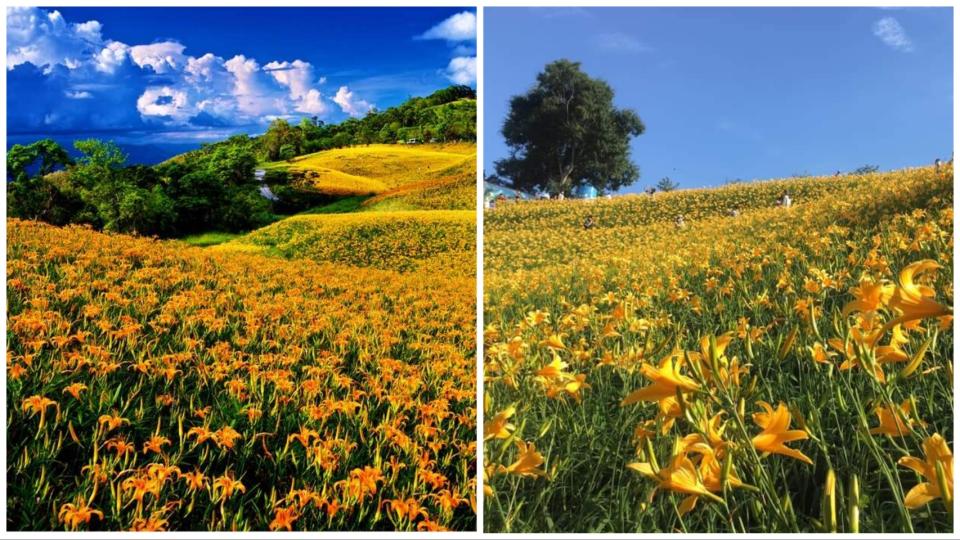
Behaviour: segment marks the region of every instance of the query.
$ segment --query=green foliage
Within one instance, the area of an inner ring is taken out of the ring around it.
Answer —
[[[668,192],[673,191],[679,188],[679,183],[675,182],[668,177],[663,177],[656,185],[657,189],[663,192]]]
[[[879,167],[875,165],[868,164],[855,169],[851,174],[858,175],[864,175],[874,173],[879,171]]]
[[[261,152],[268,160],[273,161],[281,159],[288,159],[300,153],[304,140],[304,132],[298,128],[291,126],[286,120],[278,119],[272,122],[267,131],[259,140]],[[283,157],[283,152],[286,148],[289,153],[289,157]]]
[[[238,237],[240,234],[215,231],[208,232],[189,236],[182,238],[182,241],[192,246],[199,247],[207,247],[224,243],[232,240]]]
[[[315,207],[303,213],[308,214],[331,214],[356,212],[361,210],[363,202],[369,198],[369,196],[350,196],[338,200],[332,203]]]
[[[57,168],[68,166],[72,162],[66,151],[51,139],[44,139],[28,145],[15,145],[7,152],[8,198],[9,214],[34,219],[43,219],[56,223],[62,219],[58,210],[65,205],[75,206],[77,202],[71,194],[63,193],[56,184],[43,180],[46,176],[54,172]],[[28,170],[35,166],[38,172],[32,176]]]
[[[10,176],[8,214],[13,217],[38,219],[59,225],[79,223],[110,231],[149,235],[174,236],[213,228],[234,231],[247,230],[273,221],[270,202],[259,195],[259,187],[253,176],[256,160],[249,137],[234,137],[227,141],[154,167],[125,165],[126,157],[115,143],[92,139],[76,141],[74,146],[81,154],[75,162],[70,161],[65,150],[52,141],[46,140],[27,146],[15,146],[8,154],[8,169]]]
[[[510,111],[501,131],[511,149],[511,156],[496,163],[496,171],[499,176],[511,179],[512,187],[527,191],[544,191],[571,194],[577,186],[589,184],[601,191],[614,191],[639,179],[639,171],[629,158],[629,140],[644,132],[645,126],[635,112],[628,109],[617,109],[613,103],[614,92],[606,82],[592,78],[582,71],[578,62],[559,60],[550,64],[538,75],[536,85],[525,94],[512,97]]]
[[[267,161],[286,160],[301,155],[319,151],[355,145],[382,143],[476,141],[476,95],[474,90],[465,86],[452,86],[422,98],[412,98],[399,106],[380,111],[372,111],[362,118],[350,118],[338,124],[317,125],[312,119],[303,118],[297,126],[291,126],[287,121],[279,119],[271,123],[266,133],[256,140],[258,156]]]

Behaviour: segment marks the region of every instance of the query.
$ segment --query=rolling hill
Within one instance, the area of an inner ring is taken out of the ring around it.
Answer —
[[[438,257],[462,262],[457,265],[459,275],[472,275],[475,271],[475,212],[463,210],[433,210],[429,211],[364,212],[324,215],[298,215],[280,221],[217,247],[216,251],[234,251],[253,252],[293,259],[309,259],[320,262],[332,262],[359,267],[369,267],[406,272],[419,268],[427,261],[432,268]]]
[[[445,144],[402,145],[375,144],[322,151],[285,161],[267,163],[262,167],[269,171],[286,171],[291,177],[290,184],[299,189],[337,197],[358,196],[378,196],[377,200],[365,206],[368,211],[376,203],[389,200],[396,204],[398,198],[411,199],[411,209],[475,208],[475,163],[476,145],[471,143],[451,143]],[[447,192],[456,192],[455,196],[440,201]],[[415,197],[419,192],[426,192],[424,197]]]

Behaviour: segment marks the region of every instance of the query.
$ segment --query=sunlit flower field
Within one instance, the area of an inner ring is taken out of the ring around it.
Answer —
[[[485,530],[495,532],[951,532],[953,485],[953,169],[918,168],[854,177],[806,178],[602,200],[537,201],[501,205],[485,214],[484,277],[484,454]],[[775,207],[776,197],[787,188],[794,199],[792,208]],[[590,215],[597,225],[586,231],[582,224]]]
[[[7,525],[10,530],[474,530],[476,481],[475,282],[471,273],[452,273],[422,260],[414,271],[402,271],[248,253],[205,251],[182,243],[100,233],[80,227],[59,228],[33,222],[8,220]],[[458,252],[472,264],[474,252]]]
[[[417,211],[385,211],[336,214],[298,215],[277,222],[215,249],[219,251],[256,251],[275,254],[288,258],[302,258],[408,272],[422,269],[429,273],[437,263],[458,263],[460,274],[476,275],[476,213],[472,210],[421,210]]]

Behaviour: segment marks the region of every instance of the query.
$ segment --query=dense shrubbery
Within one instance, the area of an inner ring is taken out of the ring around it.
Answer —
[[[13,217],[36,219],[59,225],[88,224],[96,228],[110,231],[171,236],[212,229],[238,231],[262,225],[271,219],[270,202],[260,196],[258,185],[253,174],[256,161],[251,138],[235,137],[205,152],[195,152],[157,166],[125,165],[126,157],[114,143],[92,139],[74,142],[81,155],[76,161],[71,160],[64,149],[51,140],[42,140],[27,146],[15,145],[8,153],[8,214]]]

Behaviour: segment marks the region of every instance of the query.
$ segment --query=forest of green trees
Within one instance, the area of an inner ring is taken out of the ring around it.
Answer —
[[[318,203],[317,197],[277,183],[287,181],[287,175],[273,175],[267,180],[277,200],[264,199],[254,172],[258,162],[289,158],[321,150],[359,144],[476,140],[475,90],[464,86],[452,86],[422,98],[413,98],[399,106],[336,124],[323,125],[306,118],[296,127],[282,120],[274,121],[263,136],[238,135],[180,155],[153,166],[126,163],[126,157],[116,144],[93,139],[74,141],[77,158],[51,139],[43,139],[28,145],[14,145],[7,153],[8,217],[35,219],[58,225],[87,224],[101,230],[173,237],[208,231],[236,232],[252,229],[273,221],[276,213],[293,213]]]
[[[307,118],[302,119],[299,125],[294,126],[281,119],[275,120],[264,135],[258,139],[259,154],[268,161],[284,160],[301,155],[329,149],[362,144],[383,143],[476,141],[476,93],[472,88],[465,86],[451,86],[422,98],[412,98],[401,105],[378,112],[374,111],[361,118],[352,118],[337,124],[318,124]]]
[[[206,153],[196,153],[155,166],[127,165],[125,156],[116,144],[93,139],[75,141],[74,146],[81,156],[72,160],[61,146],[48,139],[28,145],[15,145],[8,153],[8,216],[40,220],[58,225],[80,223],[109,231],[166,236],[177,236],[207,230],[236,231],[258,226],[271,220],[271,203],[259,195],[259,187],[253,173],[257,162],[250,138],[236,137]]]

